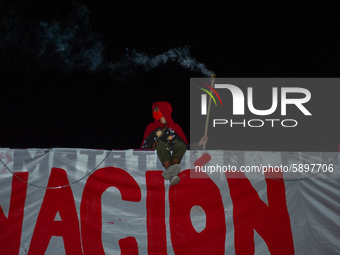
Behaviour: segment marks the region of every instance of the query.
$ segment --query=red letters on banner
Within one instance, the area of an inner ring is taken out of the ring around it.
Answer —
[[[27,186],[28,172],[18,172],[13,176],[12,183],[12,189],[9,208],[8,217],[5,216],[0,205],[0,250],[1,254],[11,255],[15,255],[19,254],[21,236],[24,212],[25,200],[26,200]]]
[[[185,255],[194,254],[219,254],[223,255],[225,247],[226,229],[224,209],[221,195],[219,189],[211,179],[203,178],[190,178],[190,170],[185,170],[180,173],[181,185],[173,186],[170,187],[169,195],[170,205],[170,228],[172,244],[175,254],[181,254]],[[190,210],[194,205],[199,205],[204,209],[206,216],[206,228],[198,234],[193,227],[190,216]]]
[[[102,244],[102,220],[101,197],[105,190],[111,187],[116,187],[120,192],[123,200],[127,201],[138,202],[141,200],[141,191],[136,181],[133,179],[129,173],[122,169],[114,167],[107,167],[96,170],[88,179],[83,193],[81,204],[81,230],[84,254],[94,254],[98,255],[105,254]],[[138,254],[138,250],[137,243],[134,237],[130,237],[119,243],[124,245],[120,248],[123,250],[128,248],[135,253],[128,253],[131,255]]]
[[[226,172],[227,179],[229,186],[231,198],[233,202],[233,213],[235,236],[234,234],[235,244],[235,250],[237,255],[253,255],[255,251],[254,240],[254,229],[258,232],[266,243],[271,254],[274,255],[294,255],[294,248],[289,216],[286,203],[284,183],[282,177],[282,173],[275,173],[275,180],[270,178],[269,174],[265,172],[267,187],[268,206],[260,199],[258,194],[252,186],[250,182],[242,172]],[[279,174],[281,178],[276,178]]]
[[[67,255],[75,255],[82,254],[80,238],[79,223],[73,195],[70,185],[65,187],[56,189],[47,189],[44,198],[37,220],[36,225],[34,230],[28,255],[44,255],[47,249],[49,243],[52,236],[62,236],[64,241],[65,251]],[[69,185],[66,172],[65,170],[57,168],[52,168],[48,184],[48,187],[55,187]],[[58,211],[62,221],[55,221],[54,219]]]
[[[158,254],[157,255],[167,254],[166,232],[165,213],[165,192],[164,179],[161,175],[162,171],[147,171],[145,177],[146,175],[147,195],[146,201],[147,209],[147,221],[148,255]]]
[[[83,193],[80,208],[81,231],[72,191],[68,181],[66,171],[58,168],[53,168],[48,183],[48,187],[67,186],[60,188],[46,190],[33,234],[28,254],[33,255],[45,254],[52,236],[63,236],[66,254],[104,254],[104,249],[102,243],[102,212],[101,195],[110,187],[115,187],[120,191],[123,201],[141,202],[141,190],[138,184],[130,174],[122,169],[114,167],[105,167],[98,170],[88,177]],[[224,207],[220,190],[210,178],[190,178],[190,170],[184,170],[180,174],[181,181],[179,185],[171,186],[169,190],[170,223],[171,241],[175,254],[225,254],[226,227]],[[226,174],[233,203],[233,211],[235,238],[235,248],[236,254],[254,254],[254,229],[258,232],[266,243],[271,254],[294,254],[294,249],[289,216],[286,204],[284,180],[273,180],[266,174],[268,206],[260,199],[258,194],[244,174],[240,172]],[[167,254],[167,243],[165,215],[165,190],[164,179],[160,176],[161,171],[147,171],[145,175],[147,194],[146,200],[148,247],[148,254]],[[0,252],[6,254],[19,254],[24,209],[27,187],[28,173],[15,173],[19,178],[13,177],[9,212],[7,219],[0,206]],[[206,227],[199,233],[195,230],[191,221],[190,213],[193,206],[201,206],[206,214]],[[136,239],[131,236],[118,240],[122,255],[138,255],[138,245]],[[55,216],[59,212],[61,220],[55,220]]]

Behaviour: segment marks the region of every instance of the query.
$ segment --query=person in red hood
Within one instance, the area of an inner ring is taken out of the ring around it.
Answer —
[[[179,165],[182,158],[189,146],[187,139],[181,127],[173,121],[171,116],[172,108],[168,102],[160,101],[152,104],[152,107],[154,122],[149,124],[145,130],[141,149],[156,149],[159,158],[166,170],[161,174],[165,179],[170,180],[170,185],[175,185],[179,183],[180,179],[178,176],[180,169]],[[201,141],[198,144],[198,146],[202,145],[208,138],[202,137]]]

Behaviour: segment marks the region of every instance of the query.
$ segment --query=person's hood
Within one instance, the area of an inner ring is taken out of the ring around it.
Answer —
[[[160,112],[161,112],[165,119],[168,125],[170,125],[174,123],[171,116],[172,111],[172,107],[171,104],[165,101],[160,101],[158,102],[154,102],[152,105],[152,111],[154,110],[156,106],[157,106]],[[157,122],[156,119],[155,122]]]

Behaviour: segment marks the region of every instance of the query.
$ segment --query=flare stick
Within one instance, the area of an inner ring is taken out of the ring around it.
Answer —
[[[206,136],[208,131],[208,127],[210,111],[211,103],[211,97],[209,97],[208,107],[207,112],[208,110],[207,115],[205,129],[204,135]],[[216,76],[216,74],[212,74],[211,77],[212,78],[211,83],[211,87],[214,88],[214,84]],[[206,146],[206,142],[204,139],[203,144],[203,150],[205,150]],[[211,89],[210,92],[211,93],[212,93]]]

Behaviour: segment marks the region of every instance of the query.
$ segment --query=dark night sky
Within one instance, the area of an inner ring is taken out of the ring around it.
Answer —
[[[338,1],[325,1],[317,3],[307,1],[275,3],[271,1],[220,1],[201,3],[194,1],[169,1],[155,4],[148,1],[62,1],[58,0],[42,1],[3,1],[0,5],[0,19],[1,129],[0,147],[21,148],[43,148],[58,147],[118,149],[139,148],[145,128],[152,121],[151,102],[164,100],[173,104],[173,120],[181,125],[186,135],[190,137],[189,114],[189,87],[190,77],[206,77],[202,73],[185,68],[174,60],[153,68],[148,61],[141,65],[130,60],[137,60],[138,52],[150,57],[163,54],[180,47],[179,56],[190,50],[190,56],[221,77],[338,77],[340,55],[338,34],[339,30]]]

